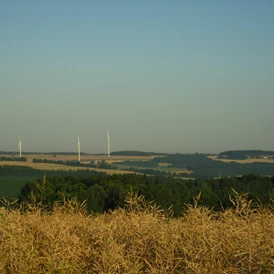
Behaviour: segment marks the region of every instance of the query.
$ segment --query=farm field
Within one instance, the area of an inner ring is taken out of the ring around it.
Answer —
[[[207,157],[213,160],[225,162],[234,162],[243,164],[250,163],[260,162],[261,163],[274,163],[274,159],[268,159],[256,158],[240,160],[228,159],[218,159],[217,156],[209,156]]]
[[[47,171],[48,170],[83,170],[87,169],[100,172],[105,172],[108,174],[114,174],[133,173],[129,171],[118,170],[104,169],[85,167],[70,166],[58,164],[44,163],[21,162],[3,161],[2,161],[1,160],[0,165],[6,165],[23,166],[32,167],[30,168]]]
[[[58,164],[50,163],[34,163],[31,161],[35,158],[36,159],[45,159],[55,161],[70,161],[77,160],[77,155],[57,155],[55,156],[47,154],[32,154],[23,156],[27,158],[27,162],[9,161],[0,161],[0,165],[28,166],[34,169],[43,170],[47,171],[48,170],[82,170],[87,169],[100,172],[104,172],[108,174],[121,174],[136,173],[134,172],[121,170],[103,169],[87,167],[82,167],[62,165]],[[103,159],[107,164],[112,164],[118,162],[129,160],[148,161],[153,159],[157,156],[112,156],[109,158],[105,155],[81,155],[81,163],[88,163],[93,160],[96,163],[101,162]],[[11,157],[14,155],[5,155],[7,157]],[[4,155],[0,155],[0,157],[5,156]]]
[[[136,173],[136,172],[117,170],[80,167],[63,165],[46,163],[32,163],[33,158],[39,159],[58,160],[73,160],[78,156],[70,155],[58,155],[54,157],[50,155],[44,155],[38,154],[36,155],[27,155],[26,157],[28,161],[27,162],[9,161],[0,161],[0,165],[17,166],[25,166],[30,167],[37,170],[48,171],[52,170],[55,171],[61,170],[65,171],[74,170],[84,170],[88,169],[94,171],[100,172],[104,172],[110,175],[113,174],[127,174]],[[20,193],[20,191],[24,185],[28,180],[33,180],[37,179],[37,176],[29,176],[15,175],[13,176],[0,176],[0,197],[8,197],[14,200]],[[150,160],[152,157],[142,157],[114,156],[111,161],[122,161],[129,158],[138,159]],[[108,158],[105,156],[98,156],[86,155],[82,158],[88,162],[92,160],[97,161],[101,161]],[[13,155],[8,155],[11,157]]]
[[[34,176],[0,176],[0,200],[2,196],[3,197],[8,197],[12,199],[16,199],[20,193],[21,190],[27,181],[32,180],[34,180],[38,177]]]

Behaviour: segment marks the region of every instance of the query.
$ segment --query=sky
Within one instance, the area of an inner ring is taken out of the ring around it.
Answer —
[[[174,153],[218,153],[225,150],[248,149],[274,150],[274,0],[268,0],[137,0],[112,1],[102,0],[0,0],[0,151],[16,151],[20,135],[23,151],[46,152],[77,151],[77,135],[80,134],[81,150],[87,153],[107,153],[107,130],[111,131],[111,151],[133,150]]]

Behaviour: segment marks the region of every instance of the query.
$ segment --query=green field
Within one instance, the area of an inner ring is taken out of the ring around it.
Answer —
[[[34,176],[0,176],[0,198],[3,197],[7,197],[12,199],[17,198],[20,193],[21,190],[25,183],[30,180],[34,180],[38,177]]]
[[[179,173],[188,173],[190,172],[186,169],[178,168],[170,168],[162,166],[154,167],[143,167],[131,165],[116,164],[115,162],[115,165],[119,167],[121,170],[123,169],[127,170],[125,169],[133,168],[140,171],[141,172],[145,170],[151,170],[163,172],[167,172],[174,173],[172,172]]]

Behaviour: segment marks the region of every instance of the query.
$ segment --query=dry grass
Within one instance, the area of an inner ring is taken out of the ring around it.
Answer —
[[[169,273],[274,273],[274,213],[270,210],[264,209],[252,210],[250,205],[240,198],[235,201],[235,210],[230,210],[217,214],[206,208],[196,206],[188,208],[183,218],[177,219],[170,218],[168,212],[161,211],[154,204],[146,204],[143,198],[132,195],[127,196],[128,207],[126,210],[120,209],[108,214],[88,216],[84,210],[84,206],[69,200],[64,206],[56,205],[51,213],[46,213],[39,207],[31,207],[23,213],[18,210],[0,209],[0,273]]]
[[[192,174],[193,172],[194,171],[183,169],[179,170],[175,170],[173,171],[172,169],[172,172],[175,172],[177,174],[184,173],[188,174]]]
[[[209,156],[207,157],[213,160],[225,162],[233,162],[245,164],[246,163],[252,163],[256,162],[267,163],[274,163],[274,159],[263,159],[259,158],[249,159],[240,160],[226,159],[218,159],[217,156]]]
[[[159,163],[157,164],[161,167],[167,167],[173,164],[171,163]]]

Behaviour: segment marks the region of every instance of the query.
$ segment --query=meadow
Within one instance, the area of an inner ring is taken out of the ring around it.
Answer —
[[[235,208],[218,213],[212,212],[209,208],[198,206],[199,196],[194,199],[194,204],[187,207],[182,218],[171,218],[172,210],[163,211],[153,204],[145,202],[144,198],[130,192],[126,199],[127,205],[126,209],[118,209],[107,214],[95,215],[88,215],[85,210],[85,203],[80,204],[72,200],[65,200],[61,203],[56,203],[51,212],[45,211],[41,205],[32,205],[19,209],[12,209],[12,205],[6,203],[6,208],[0,208],[0,273],[126,273],[212,273],[274,273],[274,219],[273,208],[255,208],[240,195],[233,201]]]
[[[34,176],[0,176],[0,198],[3,197],[9,197],[9,199],[16,199],[20,193],[21,190],[27,181],[32,180],[34,180],[38,177]]]

